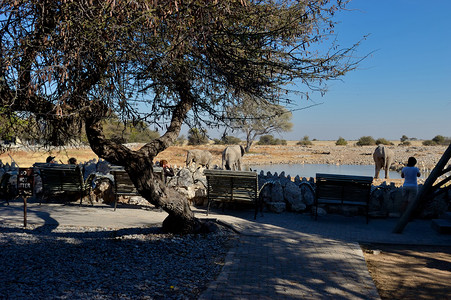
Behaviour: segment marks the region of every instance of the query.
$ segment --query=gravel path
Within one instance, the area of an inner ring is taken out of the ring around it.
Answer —
[[[216,233],[205,235],[192,235],[180,236],[160,233],[158,228],[131,228],[123,229],[74,227],[30,226],[26,229],[18,225],[0,224],[0,299],[197,299],[199,295],[220,272],[227,252],[236,239],[232,232],[222,229]]]

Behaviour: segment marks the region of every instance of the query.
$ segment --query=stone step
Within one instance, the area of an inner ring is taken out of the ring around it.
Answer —
[[[441,234],[451,234],[451,220],[445,219],[433,219],[431,225],[435,230]]]

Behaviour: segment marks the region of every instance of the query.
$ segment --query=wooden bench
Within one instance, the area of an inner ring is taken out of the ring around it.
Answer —
[[[90,174],[86,180],[84,180],[82,169],[79,165],[59,164],[35,163],[33,166],[36,174],[37,172],[40,176],[42,181],[43,195],[48,196],[48,195],[66,192],[78,192],[80,195],[80,205],[82,205],[82,201],[85,194],[89,195],[89,199],[92,205],[93,203],[91,197],[92,184],[95,174]],[[41,197],[41,203],[43,198]]]
[[[262,207],[259,198],[258,175],[256,172],[240,171],[218,170],[205,170],[204,174],[207,180],[207,195],[208,199],[207,210],[207,215],[208,215],[211,203],[214,201],[223,202],[238,202],[251,203],[255,205],[255,212],[254,219],[256,219],[259,206]]]
[[[114,178],[114,187],[115,197],[114,210],[116,210],[119,196],[136,196],[140,195],[135,186],[131,180],[128,174],[123,167],[117,166],[111,166],[111,173]],[[158,176],[165,182],[164,172],[162,167],[154,167],[153,170],[157,177]]]
[[[366,221],[368,225],[368,212],[372,181],[373,181],[373,177],[367,176],[359,176],[316,173],[316,191],[315,204],[316,208],[315,215],[315,221],[318,215],[318,204],[333,204],[348,205],[361,206],[365,207],[366,213]]]

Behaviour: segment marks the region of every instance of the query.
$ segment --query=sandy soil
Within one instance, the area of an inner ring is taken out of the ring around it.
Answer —
[[[362,247],[369,271],[382,299],[451,299],[451,247],[447,246],[394,245],[363,245]],[[379,253],[372,250],[379,250]]]
[[[313,141],[313,146],[297,146],[295,141],[291,141],[285,146],[264,146],[256,145],[252,147],[250,152],[245,154],[243,158],[243,163],[249,165],[276,164],[297,164],[301,163],[310,164],[357,164],[366,165],[373,164],[372,154],[376,146],[355,146],[355,141],[349,141],[347,146],[335,146],[335,141]],[[11,161],[11,157],[21,166],[25,167],[30,166],[35,162],[44,162],[48,155],[54,155],[58,161],[66,163],[70,157],[76,157],[80,163],[91,159],[98,159],[97,155],[92,152],[89,147],[82,147],[78,148],[59,148],[36,151],[31,151],[13,150],[0,154],[0,159],[5,163]],[[410,146],[390,146],[395,152],[395,166],[405,163],[409,156],[416,156],[419,168],[433,168],[444,152],[446,148],[445,146],[422,146],[421,141],[416,141]],[[221,165],[221,154],[226,146],[222,145],[203,145],[199,146],[176,146],[170,147],[157,156],[156,160],[166,159],[173,165],[181,166],[185,165],[186,155],[186,151],[192,149],[202,149],[209,150],[213,155],[213,164]],[[142,145],[137,144],[129,146],[133,149],[137,149]]]

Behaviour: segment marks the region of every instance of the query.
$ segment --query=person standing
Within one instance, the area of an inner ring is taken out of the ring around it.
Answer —
[[[420,172],[418,167],[415,167],[417,160],[413,157],[409,157],[408,161],[407,166],[402,169],[401,173],[401,177],[404,178],[404,183],[402,189],[403,201],[401,209],[402,214],[406,209],[410,202],[414,201],[417,195],[418,189],[417,178],[421,176]]]

